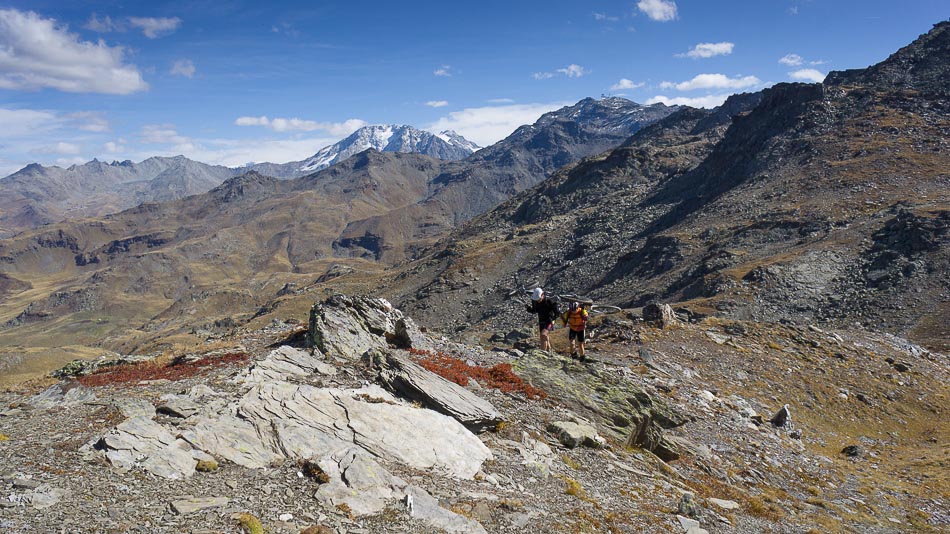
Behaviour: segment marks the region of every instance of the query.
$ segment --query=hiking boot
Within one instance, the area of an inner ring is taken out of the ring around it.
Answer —
[[[578,357],[578,353],[575,351],[570,354],[571,359],[577,359]]]

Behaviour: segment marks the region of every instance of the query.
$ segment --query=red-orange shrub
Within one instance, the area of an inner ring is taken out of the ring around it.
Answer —
[[[112,385],[136,385],[144,381],[158,380],[162,379],[174,381],[188,378],[230,364],[247,362],[250,358],[248,354],[239,352],[229,353],[219,357],[211,357],[194,361],[184,362],[172,362],[164,364],[150,361],[127,365],[122,365],[101,369],[89,375],[79,377],[78,382],[84,386],[93,387]]]
[[[530,399],[542,400],[548,395],[543,391],[530,385],[514,373],[510,364],[504,363],[488,367],[471,366],[459,359],[445,353],[410,348],[409,352],[422,367],[444,378],[465,387],[471,377],[484,386],[494,388],[506,392],[520,392]]]

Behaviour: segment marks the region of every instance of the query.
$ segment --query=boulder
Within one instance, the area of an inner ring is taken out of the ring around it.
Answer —
[[[430,346],[428,341],[411,319],[395,308],[386,299],[335,295],[320,303],[314,304],[310,312],[309,330],[307,336],[308,346],[316,348],[328,356],[353,360],[357,360],[368,350],[373,348],[384,349],[390,347],[407,349],[411,347],[426,349]]]
[[[569,448],[575,448],[581,445],[594,448],[601,448],[605,443],[604,439],[599,436],[596,429],[591,426],[572,422],[559,421],[550,423],[547,427],[547,430],[555,435],[562,444]]]
[[[657,325],[663,328],[667,328],[676,324],[679,322],[672,308],[668,304],[654,303],[645,305],[642,311],[643,321]]]
[[[435,374],[406,358],[392,351],[382,351],[374,348],[365,354],[364,358],[373,368],[378,370],[378,379],[388,390],[408,400],[418,402],[427,408],[452,417],[470,429],[479,432],[496,427],[502,420],[501,415],[492,404],[466,389]]]
[[[776,427],[784,427],[790,420],[790,412],[789,405],[785,404],[781,409],[777,411],[775,415],[770,419],[771,424]]]

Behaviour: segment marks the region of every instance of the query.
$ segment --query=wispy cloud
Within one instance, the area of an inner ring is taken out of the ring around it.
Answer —
[[[674,20],[678,17],[676,3],[672,0],[640,0],[637,4],[638,9],[647,15],[651,19],[655,21],[665,22]]]
[[[452,67],[449,65],[443,65],[433,71],[433,75],[441,77],[451,77],[452,73],[451,71]]]
[[[497,104],[506,104],[513,103],[516,101],[510,98],[494,98],[492,99],[487,100],[487,102]]]
[[[695,59],[708,58],[720,55],[727,55],[731,54],[734,48],[734,43],[728,42],[720,42],[718,43],[700,43],[696,45],[686,53],[676,54],[676,57],[687,57]]]
[[[123,25],[116,21],[115,21],[108,15],[99,18],[97,14],[93,13],[83,28],[100,33],[107,33],[117,31],[124,31]]]
[[[156,124],[152,125],[146,125],[142,127],[140,134],[141,141],[148,144],[167,144],[183,146],[184,145],[190,145],[190,140],[188,137],[179,135],[172,124]]]
[[[794,16],[799,14],[799,9],[797,6],[793,6],[789,8],[788,7],[787,13]]]
[[[433,100],[435,101],[430,101],[426,102],[426,105],[430,107],[436,108],[448,106],[448,102],[444,100]]]
[[[116,141],[110,141],[103,144],[103,149],[107,152],[111,154],[123,153],[126,149],[125,144],[124,146],[125,140],[124,139],[120,139]]]
[[[699,108],[713,108],[722,104],[731,94],[717,94],[698,97],[669,97],[662,95],[658,95],[647,100],[645,104],[649,105],[657,103],[662,103],[669,106],[676,105],[681,105]]]
[[[756,76],[750,76],[731,78],[722,74],[700,74],[690,80],[678,83],[666,82],[661,82],[660,87],[666,89],[672,88],[682,91],[687,91],[701,89],[739,89],[746,88],[758,85],[762,83]]]
[[[617,83],[612,85],[610,88],[611,91],[629,90],[639,88],[645,85],[643,82],[637,83],[625,78],[621,78]]]
[[[43,146],[33,149],[31,152],[38,154],[74,155],[81,153],[81,148],[77,143],[59,142],[55,144]]]
[[[81,41],[77,35],[69,33],[64,26],[57,24],[55,20],[43,18],[36,13],[8,9],[0,11],[0,89],[28,89],[51,88],[66,92],[84,93],[127,94],[148,89],[136,66],[123,63],[124,48],[110,47],[101,41],[97,43]]]
[[[520,126],[533,123],[545,113],[570,104],[566,102],[518,104],[472,108],[468,108],[450,113],[426,127],[428,131],[437,132],[448,130],[453,130],[470,140],[482,146],[488,146],[507,136]]]
[[[797,66],[802,65],[804,60],[800,55],[791,53],[786,55],[779,59],[778,63],[788,66]]]
[[[276,118],[243,116],[236,119],[234,124],[238,126],[261,126],[277,132],[322,130],[334,136],[345,136],[366,125],[365,121],[358,119],[351,119],[341,122],[321,122],[296,118]]]
[[[133,27],[140,28],[145,36],[150,39],[154,39],[174,32],[181,25],[182,21],[179,17],[163,18],[137,17],[129,17],[129,22]]]
[[[595,12],[593,15],[594,20],[604,22],[614,22],[619,21],[619,17],[613,16],[608,15],[604,13],[599,13]]]
[[[579,65],[575,64],[571,64],[563,68],[556,69],[556,72],[536,72],[531,75],[536,80],[541,80],[550,79],[560,74],[568,77],[569,78],[578,78],[590,73],[590,71]]]
[[[100,133],[110,131],[110,126],[108,121],[101,113],[89,111],[80,111],[71,113],[65,115],[65,119],[69,121],[71,125],[82,131]]]
[[[192,60],[188,59],[181,59],[174,62],[170,70],[170,74],[192,78],[196,72],[196,68]]]
[[[817,83],[822,83],[826,75],[815,69],[801,69],[789,73],[789,77],[794,80],[805,81]]]
[[[570,78],[579,78],[590,72],[580,65],[575,64],[571,64],[564,68],[558,69],[556,71],[565,75]]]

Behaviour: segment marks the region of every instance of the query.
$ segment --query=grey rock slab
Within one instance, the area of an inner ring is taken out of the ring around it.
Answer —
[[[701,526],[699,522],[695,520],[681,515],[677,515],[676,517],[684,531],[688,531],[693,528],[698,528]]]
[[[123,398],[115,401],[115,406],[124,417],[128,418],[141,417],[152,418],[155,414],[155,407],[152,403],[145,399],[137,398]]]
[[[725,500],[714,498],[708,498],[707,501],[721,509],[726,510],[735,510],[740,508],[740,506],[737,502],[729,500]]]
[[[306,351],[287,346],[281,346],[271,352],[262,360],[254,364],[248,371],[245,383],[258,384],[268,381],[284,381],[294,377],[302,378],[315,373],[327,376],[334,376],[337,371],[336,367],[325,362],[320,358]]]
[[[230,501],[225,497],[195,497],[187,496],[172,501],[170,504],[172,511],[180,515],[187,515],[202,510],[227,506]]]
[[[393,476],[373,459],[365,450],[350,444],[348,447],[323,456],[317,463],[329,479],[329,483],[321,484],[315,496],[327,505],[334,506],[346,504],[355,516],[371,515],[382,511],[387,504],[403,497],[406,483],[400,479]]]
[[[183,395],[170,395],[162,397],[162,402],[155,408],[156,412],[181,418],[187,418],[197,413],[201,410],[201,405],[196,402],[192,397]]]
[[[408,486],[406,494],[406,502],[412,502],[409,511],[410,516],[442,531],[454,534],[486,534],[485,530],[479,522],[441,507],[436,499],[422,489],[415,486]]]
[[[430,410],[416,408],[398,400],[376,385],[354,391],[277,382],[254,387],[242,398],[238,411],[246,428],[265,429],[257,437],[258,442],[273,443],[268,448],[276,454],[285,454],[306,460],[340,441],[356,444],[377,456],[401,462],[418,469],[435,469],[458,478],[472,478],[486,459],[491,458],[491,451],[465,427],[453,419]],[[212,443],[198,435],[193,443],[212,454],[228,458],[224,451],[208,448]],[[217,429],[197,424],[194,430],[196,434]]]
[[[402,404],[375,403],[358,400],[351,396],[342,396],[338,399],[349,415],[349,426],[354,433],[354,442],[374,454],[401,462],[417,469],[433,469],[457,478],[472,479],[485,460],[492,458],[492,453],[481,441],[458,421],[430,410],[416,408]]]
[[[193,446],[211,454],[216,457],[226,459],[238,465],[249,468],[264,468],[285,458],[277,449],[272,437],[264,432],[259,431],[251,422],[226,414],[215,419],[199,417],[193,429],[182,433],[182,437]]]
[[[591,426],[565,421],[557,421],[549,424],[547,430],[555,434],[560,442],[568,448],[575,448],[582,445],[589,447],[598,448],[603,446],[604,440],[598,434],[596,429]]]
[[[128,470],[137,465],[158,476],[169,479],[178,479],[190,477],[194,472],[196,463],[191,454],[191,448],[185,441],[176,438],[164,427],[152,420],[145,417],[136,417],[127,420],[108,432],[100,441],[101,446],[105,449],[107,458],[113,466],[121,470]]]
[[[378,378],[385,387],[394,393],[436,411],[452,417],[467,427],[479,431],[494,427],[502,420],[502,416],[493,405],[470,391],[427,370],[403,356],[392,351],[370,350],[365,356],[369,363],[379,371]]]
[[[70,493],[66,489],[53,487],[45,484],[35,490],[29,497],[29,502],[32,507],[36,509],[45,509],[55,505]]]
[[[94,401],[97,397],[90,389],[80,386],[74,382],[55,384],[42,392],[29,398],[26,402],[35,408],[45,409],[69,406]]]

